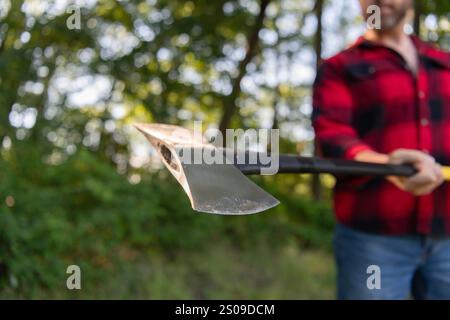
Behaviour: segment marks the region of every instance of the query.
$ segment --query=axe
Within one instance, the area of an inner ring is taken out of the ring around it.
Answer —
[[[163,124],[135,124],[136,128],[144,135],[158,153],[167,168],[180,184],[189,198],[193,209],[200,212],[228,215],[238,215],[258,213],[278,205],[279,201],[244,175],[259,175],[267,165],[262,162],[260,154],[249,152],[242,154],[229,150],[215,147],[211,144],[205,142],[202,136],[188,129],[178,126]],[[380,177],[391,176],[402,176],[407,177],[415,174],[416,170],[410,165],[379,164],[337,159],[327,159],[294,155],[280,154],[278,158],[279,166],[277,173],[327,173],[335,175],[366,176]],[[208,163],[204,161],[195,161],[195,155],[203,155],[205,151],[209,154],[222,153],[224,159],[223,163]],[[446,180],[450,181],[450,167],[443,167],[443,173]],[[252,162],[246,161],[252,157],[257,160]]]

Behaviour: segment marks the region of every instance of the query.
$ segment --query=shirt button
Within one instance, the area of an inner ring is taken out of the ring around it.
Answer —
[[[425,97],[425,93],[423,91],[419,91],[419,97],[420,99],[424,99]]]
[[[420,121],[420,122],[422,126],[426,126],[430,123],[429,122],[427,118],[422,118]]]

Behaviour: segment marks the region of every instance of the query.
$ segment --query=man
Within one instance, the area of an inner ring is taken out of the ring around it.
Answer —
[[[390,177],[386,179],[338,177],[335,188],[334,205],[338,222],[334,240],[338,277],[338,299],[404,299],[410,297],[429,299],[450,299],[450,185],[444,182],[439,163],[450,165],[450,55],[403,32],[408,13],[412,10],[414,0],[360,0],[366,20],[372,12],[368,6],[377,5],[381,8],[381,25],[379,29],[370,29],[352,46],[322,63],[314,86],[313,121],[319,148],[324,156],[382,163],[412,163],[418,172],[411,178]]]

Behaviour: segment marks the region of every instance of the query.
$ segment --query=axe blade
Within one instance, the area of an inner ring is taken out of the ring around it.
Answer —
[[[180,151],[189,149],[194,151],[201,151],[206,148],[215,148],[211,145],[206,143],[191,131],[182,127],[160,124],[136,124],[135,127],[145,135],[148,140],[157,151],[165,165],[181,185],[189,198],[193,209],[200,212],[228,215],[241,215],[262,212],[279,204],[278,200],[265,191],[244,175],[232,164],[207,164],[203,162],[197,164],[180,157]]]

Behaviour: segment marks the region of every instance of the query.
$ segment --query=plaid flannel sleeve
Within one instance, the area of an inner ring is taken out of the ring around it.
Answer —
[[[313,88],[313,107],[312,122],[315,132],[317,145],[321,154],[325,157],[340,158],[352,160],[360,151],[367,150],[374,150],[361,140],[356,130],[352,125],[355,108],[352,95],[347,82],[342,72],[339,72],[338,67],[329,61],[324,61],[319,68]]]

